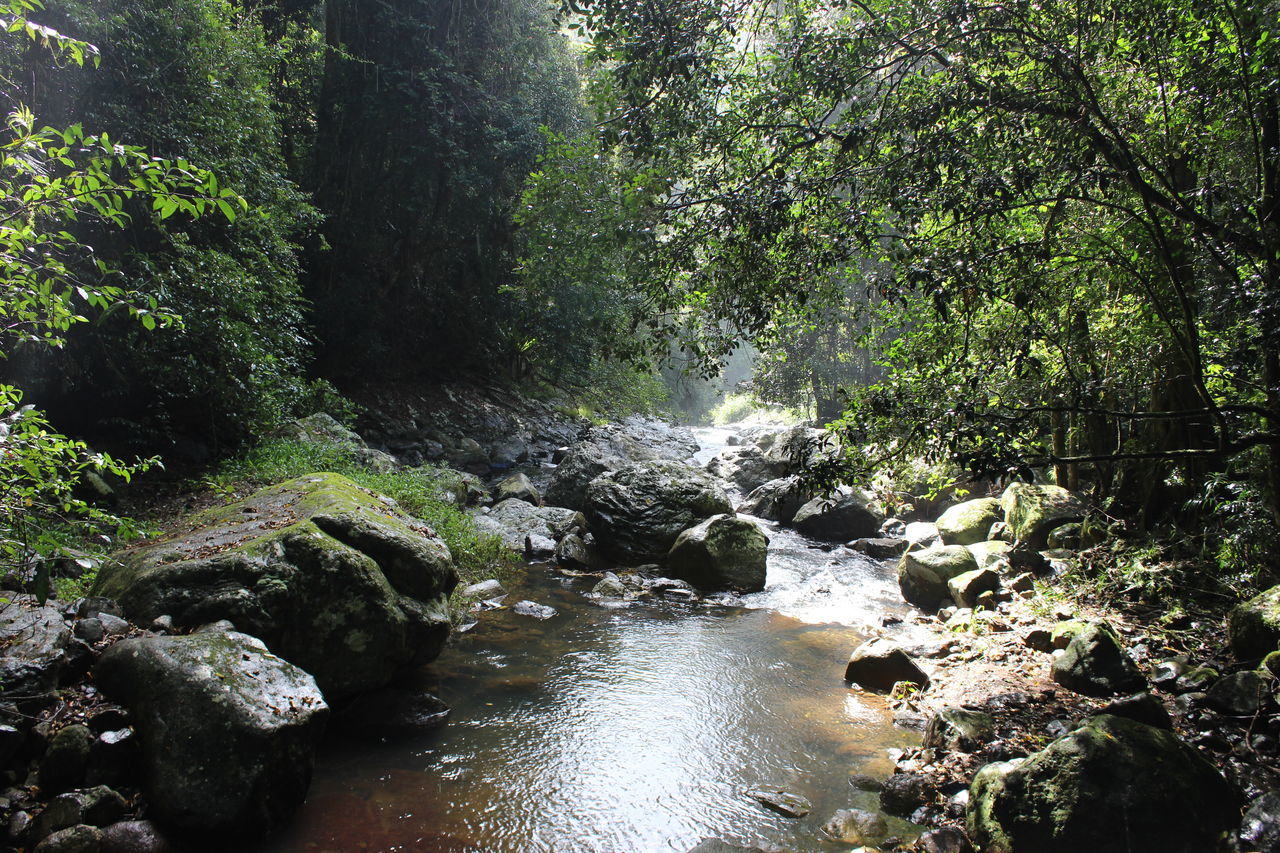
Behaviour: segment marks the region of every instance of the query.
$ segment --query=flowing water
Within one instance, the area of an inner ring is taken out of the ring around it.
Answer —
[[[821,836],[820,826],[838,807],[874,807],[874,797],[850,788],[850,773],[889,774],[889,749],[917,742],[919,737],[894,729],[884,698],[848,689],[842,681],[843,661],[882,612],[903,609],[888,567],[842,549],[836,558],[793,533],[767,527],[771,538],[768,587],[735,607],[658,602],[606,608],[583,597],[595,579],[563,577],[550,565],[532,565],[526,583],[507,600],[532,599],[557,608],[558,615],[541,622],[503,610],[482,613],[478,627],[456,639],[419,678],[454,709],[442,730],[405,741],[374,744],[332,739],[320,757],[309,799],[291,826],[263,851],[584,851],[614,853],[687,850],[709,835],[748,844],[768,842],[796,852],[839,849]],[[758,786],[777,786],[811,799],[813,814],[797,820],[771,813],[743,794]],[[911,827],[898,823],[894,831],[911,835]]]

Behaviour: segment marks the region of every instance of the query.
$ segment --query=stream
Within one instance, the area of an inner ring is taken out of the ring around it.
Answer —
[[[761,521],[771,539],[767,587],[735,606],[654,601],[609,608],[584,597],[596,579],[564,576],[552,564],[534,564],[507,601],[530,599],[556,608],[557,615],[542,622],[504,610],[481,613],[477,627],[456,637],[437,660],[418,674],[419,683],[452,706],[447,726],[414,739],[372,743],[330,738],[319,757],[309,798],[290,826],[258,851],[445,851],[638,853],[687,850],[708,836],[742,844],[772,844],[795,852],[839,849],[819,829],[837,808],[875,808],[875,795],[857,791],[848,784],[851,773],[891,774],[890,748],[916,745],[919,735],[895,729],[885,698],[847,688],[841,676],[848,654],[885,612],[904,612],[890,566],[842,548],[830,553],[792,532]],[[809,798],[814,811],[803,819],[786,818],[765,809],[743,793],[760,786],[776,786]],[[701,430],[702,463],[727,441],[727,430]],[[890,822],[901,836],[915,835],[909,824]]]

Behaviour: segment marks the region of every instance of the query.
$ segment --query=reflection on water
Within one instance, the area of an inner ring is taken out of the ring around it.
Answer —
[[[708,835],[744,844],[768,842],[796,851],[832,850],[818,829],[839,807],[875,808],[875,797],[850,788],[849,773],[890,774],[887,748],[915,743],[917,737],[893,729],[884,699],[845,688],[842,663],[883,611],[903,609],[889,568],[848,551],[827,554],[792,532],[765,524],[771,537],[768,589],[745,598],[746,608],[702,608],[658,602],[608,610],[582,598],[592,581],[557,579],[549,567],[533,566],[526,586],[509,599],[528,598],[555,606],[560,615],[543,622],[501,611],[481,614],[479,627],[455,640],[419,678],[454,709],[449,724],[437,733],[389,745],[332,741],[320,757],[309,800],[291,826],[262,851],[446,851],[639,853],[687,850]],[[745,790],[763,785],[784,787],[813,801],[813,813],[800,821],[777,816],[743,795]],[[723,443],[728,431],[700,438]],[[914,835],[901,821],[894,831]]]
[[[311,796],[295,824],[269,850],[684,851],[706,836],[781,844],[794,851],[830,849],[817,830],[833,811],[857,802],[847,778],[851,772],[889,773],[886,747],[909,744],[911,737],[892,729],[883,699],[847,690],[842,681],[842,659],[862,635],[846,627],[805,625],[768,610],[682,610],[660,604],[613,611],[594,606],[546,576],[521,593],[553,604],[561,615],[542,623],[503,611],[488,614],[423,674],[427,685],[454,708],[450,724],[434,735],[398,745],[336,744],[321,759]],[[814,814],[797,821],[774,815],[744,796],[743,790],[760,785],[779,785],[811,799]]]

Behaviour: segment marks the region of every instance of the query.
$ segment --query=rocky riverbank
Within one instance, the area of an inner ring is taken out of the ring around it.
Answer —
[[[1114,543],[1090,544],[1083,500],[1056,487],[1014,483],[998,495],[944,505],[934,519],[887,519],[874,493],[847,487],[823,496],[809,490],[802,475],[836,450],[826,432],[806,427],[746,429],[704,469],[690,463],[698,445],[690,431],[642,418],[598,427],[575,421],[542,406],[506,407],[454,390],[450,416],[426,418],[422,400],[399,399],[369,421],[363,437],[322,416],[295,423],[286,436],[347,447],[373,470],[394,471],[432,457],[465,469],[434,474],[446,501],[469,508],[477,527],[528,558],[553,560],[566,575],[593,576],[589,596],[608,607],[656,599],[732,606],[765,584],[766,520],[793,527],[837,562],[854,553],[894,562],[902,598],[917,609],[886,617],[845,668],[851,690],[888,693],[900,726],[921,732],[922,745],[895,755],[895,774],[878,780],[855,774],[852,789],[877,792],[879,810],[851,808],[832,817],[826,835],[847,844],[916,851],[1279,850],[1275,659],[1280,627],[1274,592],[1234,610],[1228,632],[1210,617],[1168,617],[1139,603],[1087,601],[1078,580],[1114,558]],[[449,551],[431,530],[385,497],[331,474],[315,473],[169,523],[164,537],[120,554],[100,575],[95,598],[43,605],[15,592],[0,615],[6,654],[0,661],[0,750],[9,785],[0,798],[12,847],[44,853],[183,849],[194,834],[260,834],[282,824],[306,795],[314,753],[326,727],[381,737],[441,725],[449,712],[435,697],[395,687],[396,674],[434,658],[450,630],[449,597],[456,580]],[[503,606],[537,621],[556,614],[540,601],[507,602],[499,583],[470,585],[455,602],[476,612]],[[886,815],[931,828],[909,843],[887,835]],[[708,840],[699,850],[747,849]]]

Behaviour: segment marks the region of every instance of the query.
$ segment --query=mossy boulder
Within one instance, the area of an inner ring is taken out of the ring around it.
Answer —
[[[768,538],[753,521],[722,513],[680,533],[668,555],[667,562],[673,574],[703,589],[730,589],[742,591],[759,591],[765,587]]]
[[[109,697],[128,707],[141,743],[143,788],[151,811],[166,824],[188,830],[241,835],[261,834],[278,825],[303,802],[310,783],[315,749],[323,733],[329,710],[314,680],[306,672],[269,653],[261,641],[240,633],[204,632],[186,636],[131,638],[111,645],[94,669],[94,681]]]
[[[260,491],[242,501],[195,515],[174,534],[116,554],[101,570],[94,591],[118,600],[132,621],[146,625],[160,615],[170,615],[177,626],[193,626],[228,618],[241,631],[263,639],[274,652],[312,674],[330,699],[384,685],[402,668],[437,656],[449,632],[448,596],[458,581],[448,548],[429,528],[401,513],[394,502],[335,474],[317,472]]]
[[[1068,643],[1063,654],[1054,660],[1051,671],[1053,681],[1077,693],[1098,697],[1133,693],[1146,688],[1146,679],[1135,663],[1126,654],[1113,630],[1104,623],[1087,623],[1077,631]]]
[[[930,610],[936,609],[950,594],[948,583],[951,579],[978,568],[973,555],[964,545],[936,546],[925,550],[909,551],[904,554],[897,567],[897,573],[900,589],[905,600],[917,606]]]
[[[654,461],[625,467],[598,477],[587,488],[584,512],[588,525],[603,555],[624,562],[634,563],[665,558],[679,535],[705,518],[733,512],[728,496],[715,480],[702,471],[679,463]]]
[[[1280,584],[1231,609],[1227,621],[1228,638],[1233,652],[1239,660],[1257,660],[1280,647]]]
[[[987,540],[988,533],[995,522],[1003,520],[1004,515],[1000,500],[993,498],[981,498],[963,502],[947,509],[936,521],[937,528],[944,543],[948,545],[970,545]]]
[[[1111,715],[1097,715],[1029,758],[987,765],[973,779],[967,811],[968,831],[978,849],[991,853],[1079,853],[1129,853],[1136,850],[1188,853],[1217,849],[1218,836],[1239,821],[1239,810],[1234,790],[1219,772],[1172,732]]]
[[[1002,494],[1000,501],[1009,530],[1017,543],[1024,543],[1036,548],[1045,548],[1050,530],[1066,524],[1082,520],[1084,516],[1084,505],[1077,497],[1062,487],[1051,485],[1036,485],[1024,483],[1012,483]]]

